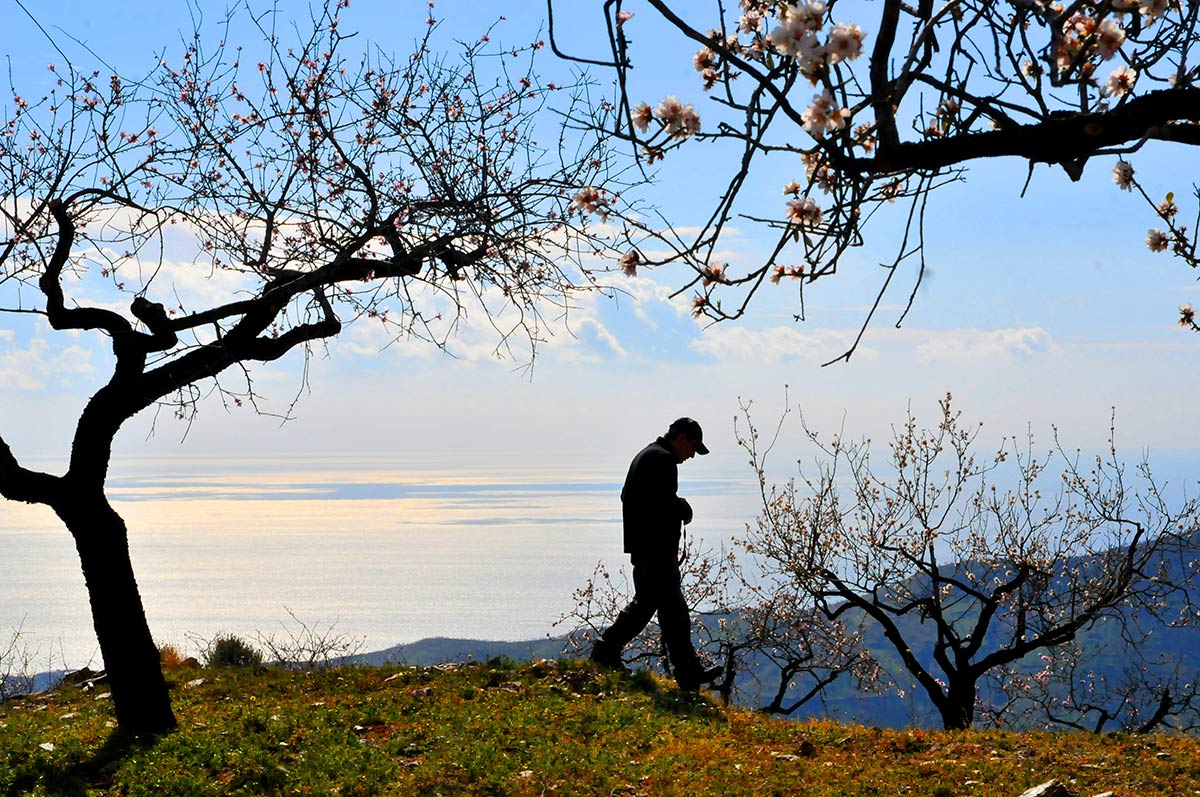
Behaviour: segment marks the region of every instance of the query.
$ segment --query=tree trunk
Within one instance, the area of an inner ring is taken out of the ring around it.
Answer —
[[[111,691],[118,725],[121,729],[138,734],[167,732],[176,727],[157,648],[151,636],[131,563],[125,523],[101,493],[88,496],[75,493],[56,506],[56,511],[74,537],[89,595],[94,625]]]
[[[938,706],[945,730],[969,730],[973,724],[976,696],[976,684],[973,680],[968,684],[959,684],[952,681],[947,691],[945,701]]]

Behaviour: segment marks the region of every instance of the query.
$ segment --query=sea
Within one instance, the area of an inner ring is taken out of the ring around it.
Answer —
[[[116,459],[110,471],[107,494],[128,525],[131,554],[151,630],[158,644],[170,644],[192,656],[217,635],[284,636],[303,625],[356,640],[364,653],[431,637],[507,640],[538,639],[572,630],[562,622],[574,605],[574,595],[602,564],[621,583],[620,487],[629,461],[557,451],[480,456],[448,451],[401,455],[294,455],[284,458],[197,456]],[[37,671],[103,666],[89,614],[88,598],[71,536],[49,509],[0,500],[0,655],[16,638],[16,649]],[[710,456],[680,466],[680,493],[690,499],[697,518],[688,531],[694,545],[727,549],[754,519],[759,502],[757,481],[744,462]]]

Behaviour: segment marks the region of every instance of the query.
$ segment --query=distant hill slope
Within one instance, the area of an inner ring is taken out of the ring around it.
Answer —
[[[517,641],[496,641],[435,637],[350,657],[347,661],[351,663],[379,666],[387,664],[400,664],[412,666],[426,666],[443,663],[484,662],[497,658],[505,658],[514,661],[535,661],[541,659],[555,659],[560,657],[565,647],[565,637],[549,637],[541,639]]]
[[[905,693],[869,694],[856,690],[847,678],[829,685],[821,696],[797,710],[794,716],[799,719],[826,717],[880,727],[940,727],[940,719],[922,691],[914,688],[899,663],[899,658],[877,626],[869,629],[866,642]],[[449,662],[486,661],[500,656],[515,661],[559,658],[567,644],[564,636],[512,642],[441,638],[426,639],[355,657],[350,661],[376,665],[389,664],[427,665]],[[1161,661],[1164,671],[1179,666],[1194,684],[1200,676],[1200,627],[1194,624],[1177,627],[1153,627],[1146,617],[1134,616],[1135,624],[1154,629],[1138,646],[1142,661]],[[1104,621],[1080,635],[1078,642],[1086,662],[1086,672],[1100,683],[1119,683],[1130,660],[1130,649],[1115,621]],[[775,689],[779,678],[766,659],[750,659],[743,668],[735,687],[734,700],[738,705],[755,708],[767,704]],[[898,625],[918,657],[929,666],[932,658],[933,629],[915,616],[900,618]],[[1027,676],[1044,667],[1039,650],[1016,667]],[[1186,595],[1176,592],[1167,613],[1176,616],[1186,613]],[[982,687],[981,698],[985,704],[1000,699]],[[1172,576],[1180,577],[1182,561],[1172,564]],[[1079,567],[1089,567],[1087,560],[1076,560]],[[971,563],[957,566],[959,570],[972,569]],[[717,623],[718,617],[709,617],[708,622]]]

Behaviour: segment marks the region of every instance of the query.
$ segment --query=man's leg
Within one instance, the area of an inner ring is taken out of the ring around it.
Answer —
[[[658,619],[663,639],[669,654],[677,683],[682,689],[692,690],[719,677],[723,671],[722,667],[703,668],[691,640],[690,613],[682,592],[680,574],[677,566],[670,566],[661,573],[658,600]]]
[[[700,671],[700,664],[691,639],[690,614],[682,593],[679,571],[677,567],[662,568],[659,575],[658,620],[663,640],[671,660],[672,666],[676,674],[692,674]]]
[[[657,601],[653,588],[653,579],[646,579],[645,569],[635,564],[633,569],[635,592],[634,598],[621,612],[611,626],[604,632],[594,646],[591,655],[592,660],[603,665],[621,669],[625,668],[621,659],[621,653],[625,646],[643,630],[652,618],[657,608]]]

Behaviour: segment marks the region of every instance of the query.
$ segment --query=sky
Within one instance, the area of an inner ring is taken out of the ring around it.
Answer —
[[[118,458],[253,454],[283,459],[332,453],[394,456],[399,465],[418,452],[455,452],[473,466],[535,458],[545,451],[575,451],[623,470],[630,456],[681,414],[700,419],[713,457],[686,466],[697,477],[750,473],[735,440],[734,418],[749,401],[757,424],[772,428],[786,402],[816,428],[882,439],[909,411],[933,422],[938,399],[950,391],[957,406],[995,437],[1032,431],[1045,441],[1056,424],[1068,446],[1102,446],[1115,410],[1120,447],[1132,454],[1200,450],[1196,367],[1200,338],[1177,327],[1177,306],[1198,300],[1196,277],[1178,261],[1146,249],[1143,237],[1155,221],[1140,199],[1115,189],[1110,158],[1091,163],[1078,184],[1046,166],[1037,168],[1024,199],[1025,165],[1005,160],[970,165],[965,182],[938,191],[930,202],[927,255],[929,272],[902,327],[894,327],[912,282],[902,273],[851,361],[823,367],[852,341],[871,301],[895,220],[880,223],[881,237],[847,256],[839,276],[807,294],[807,321],[797,325],[795,286],[768,286],[743,320],[712,325],[691,318],[688,295],[669,297],[685,276],[669,268],[628,279],[615,275],[617,298],[588,297],[538,353],[532,371],[490,356],[491,347],[470,328],[449,354],[419,344],[390,346],[365,326],[350,326],[312,366],[303,389],[299,354],[259,369],[255,385],[279,411],[304,392],[290,423],[206,403],[191,428],[147,413],[127,424],[117,442]],[[111,358],[100,336],[59,335],[28,319],[4,316],[0,324],[0,430],[18,456],[53,469],[65,459],[78,410],[107,376]],[[178,49],[195,9],[180,1],[155,6],[115,0],[104,3],[26,4],[66,48],[72,35],[119,69],[145,70],[164,47]],[[716,114],[691,67],[692,46],[665,32],[651,8],[631,0],[635,63],[632,94],[653,104],[669,93],[695,104],[704,119]],[[724,185],[721,152],[695,142],[668,156],[656,184],[642,194],[682,227],[703,222]],[[0,52],[14,84],[32,96],[47,85],[54,50],[12,0],[0,0],[6,24],[0,32]],[[425,24],[425,3],[354,0],[342,23],[383,48],[404,52]],[[1133,163],[1152,197],[1174,190],[1186,215],[1198,153],[1181,148],[1138,154]],[[604,43],[596,38],[600,2],[558,3],[560,47],[602,58]],[[494,20],[466,0],[442,0],[433,8],[445,39],[476,37]],[[521,44],[545,33],[542,3],[511,3],[493,38]],[[722,249],[732,268],[749,267],[766,255],[766,238],[748,222]],[[756,173],[752,185],[767,205],[782,204],[780,186],[797,175],[789,164]],[[778,453],[782,476],[801,451],[794,414]],[[546,50],[539,69],[547,76],[571,71]],[[279,8],[300,14],[305,4],[281,2]]]

